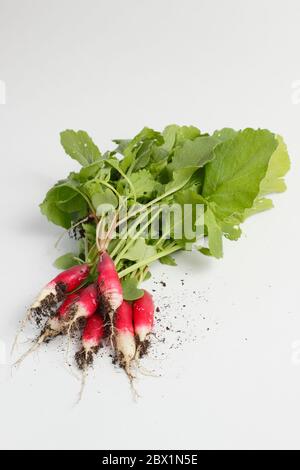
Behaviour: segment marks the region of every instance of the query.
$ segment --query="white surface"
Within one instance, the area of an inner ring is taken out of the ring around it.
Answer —
[[[185,298],[197,339],[168,354],[162,379],[142,378],[138,385],[143,398],[133,404],[125,376],[113,369],[108,359],[99,361],[89,381],[83,403],[73,408],[78,385],[64,367],[64,356],[53,347],[32,357],[11,377],[8,366],[1,365],[0,448],[68,448],[155,448],[300,448],[299,428],[300,364],[299,267],[299,131],[300,109],[291,86],[299,77],[300,6],[297,0],[208,1],[120,0],[106,1],[60,0],[0,0],[0,79],[6,82],[6,105],[0,105],[1,204],[1,298],[0,339],[9,347],[24,309],[44,282],[56,272],[51,263],[57,255],[53,246],[60,230],[48,224],[39,213],[38,206],[49,186],[77,165],[60,150],[58,134],[64,128],[86,129],[103,150],[114,137],[130,137],[145,125],[160,129],[170,123],[194,124],[208,130],[223,127],[266,127],[284,135],[292,157],[293,168],[288,178],[289,191],[276,199],[276,209],[247,222],[242,240],[236,243],[226,243],[224,260],[219,262],[196,256],[180,255],[180,267],[167,269],[168,286],[158,290],[175,306],[169,315],[180,316],[179,303]],[[188,270],[189,283],[180,288],[180,280]],[[195,289],[204,295],[196,303],[192,293]],[[154,269],[157,280],[164,269],[158,265]],[[186,322],[177,318],[178,327]],[[200,321],[200,314],[205,314],[206,320]]]

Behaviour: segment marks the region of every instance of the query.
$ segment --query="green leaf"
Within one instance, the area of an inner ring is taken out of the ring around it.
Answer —
[[[223,253],[222,230],[218,223],[214,214],[210,207],[207,207],[204,218],[205,222],[208,232],[209,250],[211,255],[218,259],[223,257]]]
[[[237,223],[235,222],[229,223],[231,222],[221,221],[219,220],[218,222],[220,226],[225,237],[230,240],[235,241],[239,239],[242,233],[241,229]]]
[[[284,177],[290,168],[290,161],[286,146],[282,137],[277,134],[276,138],[278,142],[278,145],[269,162],[268,169],[265,177],[262,181],[260,187],[260,196],[268,195],[268,194],[284,192],[286,189],[286,185],[284,179]]]
[[[70,252],[71,253],[66,253],[66,254],[59,257],[55,260],[54,265],[57,269],[64,270],[68,269],[78,264],[78,260],[76,260],[74,259],[76,255],[75,254]]]
[[[143,280],[145,281],[149,280],[152,276],[150,271],[149,270],[145,273],[147,274],[145,275]]]
[[[209,248],[200,246],[200,247],[197,248],[197,251],[206,256],[212,256],[211,252],[210,252]]]
[[[253,215],[273,208],[274,207],[273,202],[271,199],[265,198],[260,198],[260,197],[255,200],[253,205],[250,209],[246,209],[244,213],[244,219],[245,219]]]
[[[139,284],[135,278],[128,277],[128,278],[121,281],[122,285],[123,292],[123,296],[124,300],[128,301],[132,301],[136,300],[140,298],[144,295],[144,291],[136,286]]]
[[[174,147],[181,146],[186,140],[193,140],[200,136],[201,134],[199,129],[193,126],[180,126],[173,124],[166,127],[163,132],[164,143],[163,148],[170,152],[171,152]]]
[[[120,164],[122,170],[126,172],[130,167],[136,165],[136,170],[144,167],[149,161],[150,156],[149,153],[149,145],[150,147],[150,153],[152,145],[161,145],[164,143],[164,139],[160,133],[149,128],[145,127],[137,134],[123,150],[124,157]]]
[[[177,266],[177,264],[175,260],[172,256],[168,255],[165,256],[160,258],[159,260],[161,264],[172,266]]]
[[[185,184],[187,184],[196,170],[197,169],[193,167],[191,168],[183,168],[173,171],[173,178],[165,187],[165,193],[171,193],[171,192],[179,190],[184,187]]]
[[[93,244],[95,243],[96,233],[96,226],[93,224],[87,223],[83,223],[82,226],[84,230],[85,234],[85,235],[90,243]]]
[[[96,193],[92,196],[92,202],[94,207],[96,211],[96,215],[99,216],[103,215],[108,212],[109,212],[114,209],[118,206],[118,199],[117,197],[111,189],[107,188],[101,192],[100,191]]]
[[[177,129],[178,131],[179,126],[175,125],[168,125],[164,130],[162,134],[163,134],[164,142],[163,147],[167,152],[171,152],[171,151],[175,146],[177,134]]]
[[[67,229],[71,227],[73,221],[75,222],[88,215],[88,205],[84,197],[79,193],[77,188],[67,183],[62,183],[56,185],[48,191],[44,200],[40,206],[41,212],[53,223]]]
[[[214,137],[220,141],[225,141],[233,138],[237,135],[237,131],[231,128],[224,128],[220,130],[216,130],[213,134],[213,138]]]
[[[144,238],[137,238],[134,243],[127,251],[123,256],[122,258],[128,260],[135,261],[152,257],[156,254],[156,250],[155,247],[147,244]]]
[[[157,183],[154,178],[148,170],[144,169],[137,172],[131,174],[130,179],[135,190],[136,196],[139,197],[146,196],[150,196],[154,191],[157,186]]]
[[[237,213],[242,216],[245,210],[252,207],[255,200],[259,192],[261,182],[266,174],[271,157],[277,146],[277,142],[274,134],[266,130],[259,130],[247,129],[239,132],[234,138],[223,142],[217,145],[214,150],[216,157],[212,162],[208,163],[205,169],[205,176],[203,192],[203,196],[210,202],[214,202],[217,206],[218,216],[221,218]]]
[[[69,179],[78,183],[83,184],[94,179],[97,175],[97,178],[106,181],[110,179],[110,168],[105,167],[104,164],[105,164],[104,160],[99,160],[85,167],[81,168],[81,170],[77,173],[74,172],[69,175]]]
[[[98,148],[86,132],[80,130],[76,132],[72,130],[66,130],[60,133],[61,143],[66,153],[72,158],[78,161],[81,165],[85,167],[101,158],[101,154]]]
[[[203,218],[205,201],[201,195],[197,194],[197,192],[191,188],[189,189],[183,189],[177,192],[174,196],[174,205],[169,205],[174,215],[171,219],[170,231],[171,237],[178,242],[179,241],[191,244],[195,242],[204,235]],[[168,227],[166,227],[167,231]]]
[[[199,168],[203,167],[206,163],[212,160],[215,156],[213,150],[219,141],[213,137],[208,136],[206,137],[199,137],[192,141],[186,141],[183,146],[175,150],[174,156],[172,162],[172,169],[191,168]]]
[[[119,153],[123,155],[126,148],[127,148],[131,141],[130,139],[114,139],[113,142],[117,144],[117,149],[116,147],[115,152]]]
[[[151,141],[147,140],[141,144],[139,149],[136,151],[135,158],[135,163],[132,170],[136,171],[140,169],[145,168],[148,164],[150,162],[151,156],[155,142],[156,141]]]
[[[193,126],[187,126],[183,125],[185,126],[178,126],[176,136],[176,145],[180,144],[185,141],[188,140],[193,140],[200,136],[200,131],[197,127]]]

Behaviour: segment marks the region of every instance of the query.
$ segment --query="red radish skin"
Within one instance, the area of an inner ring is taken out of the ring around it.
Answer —
[[[79,369],[83,370],[88,366],[92,364],[93,360],[93,355],[97,353],[99,349],[101,342],[105,336],[105,327],[103,318],[100,314],[96,313],[90,317],[87,321],[82,334],[82,348],[76,353],[75,358]]]
[[[131,368],[131,363],[135,356],[136,348],[134,334],[132,305],[126,301],[123,301],[120,307],[116,311],[114,320],[115,330],[115,335],[114,340],[117,353],[120,364],[125,370],[129,378],[132,380],[133,378],[130,368]]]
[[[113,261],[108,253],[104,252],[100,256],[97,269],[98,269],[98,287],[101,300],[104,308],[110,317],[111,321],[113,320],[114,313],[118,307],[122,304],[123,298],[122,288],[120,280]]]
[[[133,303],[133,313],[134,331],[137,338],[140,346],[146,345],[147,339],[152,330],[154,322],[154,305],[152,295],[144,289],[144,295]],[[144,348],[140,348],[141,350]]]
[[[38,324],[40,323],[42,317],[51,314],[56,306],[65,296],[65,294],[70,292],[79,287],[89,274],[90,269],[87,263],[79,266],[75,266],[62,272],[49,282],[42,290],[32,305],[29,310],[31,316],[35,317]]]
[[[70,332],[71,328],[81,319],[87,319],[93,315],[96,311],[98,307],[98,291],[95,282],[77,292],[78,297],[70,307],[68,314],[66,318],[63,322],[67,331]]]

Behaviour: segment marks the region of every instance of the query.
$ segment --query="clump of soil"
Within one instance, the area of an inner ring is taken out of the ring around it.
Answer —
[[[80,350],[76,352],[75,356],[75,360],[77,365],[80,370],[84,370],[89,366],[93,364],[94,357],[98,352],[100,348],[101,347],[97,346],[95,347],[91,347],[91,348],[87,350],[86,348],[82,347]]]
[[[39,306],[35,308],[30,308],[30,315],[35,321],[37,326],[40,326],[43,319],[52,316],[55,312],[59,303],[64,299],[66,287],[63,283],[58,283],[55,287],[55,294],[51,293],[41,301]]]

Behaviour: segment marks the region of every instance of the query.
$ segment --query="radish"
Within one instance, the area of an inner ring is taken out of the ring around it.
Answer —
[[[51,318],[49,318],[44,327],[39,335],[35,340],[31,348],[27,351],[16,361],[14,365],[20,364],[29,354],[37,349],[40,345],[44,343],[48,343],[51,339],[63,333],[65,324],[64,322],[69,313],[73,306],[79,298],[78,293],[71,293],[65,300],[61,305],[54,316]]]
[[[42,343],[47,342],[52,338],[61,334],[66,334],[70,335],[72,328],[80,323],[80,319],[86,319],[92,316],[95,312],[98,306],[98,294],[96,284],[90,284],[90,285],[71,295],[65,300],[58,310],[55,316],[49,319],[46,324],[41,333],[35,341],[32,347],[16,361],[15,365],[20,364],[27,355],[37,349]]]
[[[15,337],[11,350],[12,355],[19,336],[23,330],[29,318],[33,317],[38,325],[40,325],[42,318],[53,314],[58,303],[64,299],[66,294],[72,291],[81,285],[82,282],[88,277],[90,270],[88,264],[84,264],[72,267],[60,273],[45,286],[37,297],[34,302],[28,310],[27,314],[24,318]]]
[[[66,319],[70,313],[73,309],[79,299],[79,294],[80,293],[76,292],[69,295],[61,305],[54,316],[48,320],[43,330],[42,331],[40,336],[44,336],[44,342],[48,342],[51,337],[54,337],[63,332]]]
[[[81,400],[85,384],[87,373],[87,367],[91,365],[93,362],[94,355],[98,352],[101,342],[105,335],[105,328],[104,321],[101,315],[97,313],[88,318],[82,334],[82,347],[75,355],[75,359],[79,369],[82,371],[82,376],[81,387],[77,403]]]
[[[87,321],[82,334],[82,348],[76,353],[75,358],[79,369],[84,369],[93,362],[93,355],[97,353],[99,349],[101,341],[105,335],[105,328],[103,319],[101,315],[96,313],[90,317]]]
[[[118,307],[122,304],[123,298],[122,288],[120,280],[114,264],[111,258],[108,253],[104,252],[100,256],[97,269],[98,269],[98,287],[101,301],[104,308],[106,314],[107,312],[113,324],[113,319],[114,313]]]
[[[89,274],[90,269],[87,263],[82,265],[75,266],[62,272],[49,282],[42,290],[32,305],[29,310],[31,316],[34,316],[38,324],[40,323],[42,317],[51,314],[56,305],[65,297],[65,294],[70,292],[77,288],[86,279]]]
[[[145,354],[149,345],[148,337],[152,330],[154,322],[154,305],[152,295],[144,289],[144,295],[133,303],[133,314],[134,330],[138,343],[137,351],[137,355],[141,355]]]
[[[131,363],[135,356],[136,350],[136,345],[134,335],[132,305],[126,301],[123,301],[122,303],[116,311],[114,321],[115,330],[115,334],[114,341],[116,349],[119,362],[126,372],[131,382],[133,378],[131,371]]]
[[[72,327],[80,322],[80,320],[85,320],[92,316],[95,312],[98,307],[98,292],[97,287],[95,283],[93,283],[84,288],[77,292],[77,297],[68,310],[68,315],[64,316],[63,322],[64,328],[64,333],[70,333]]]

